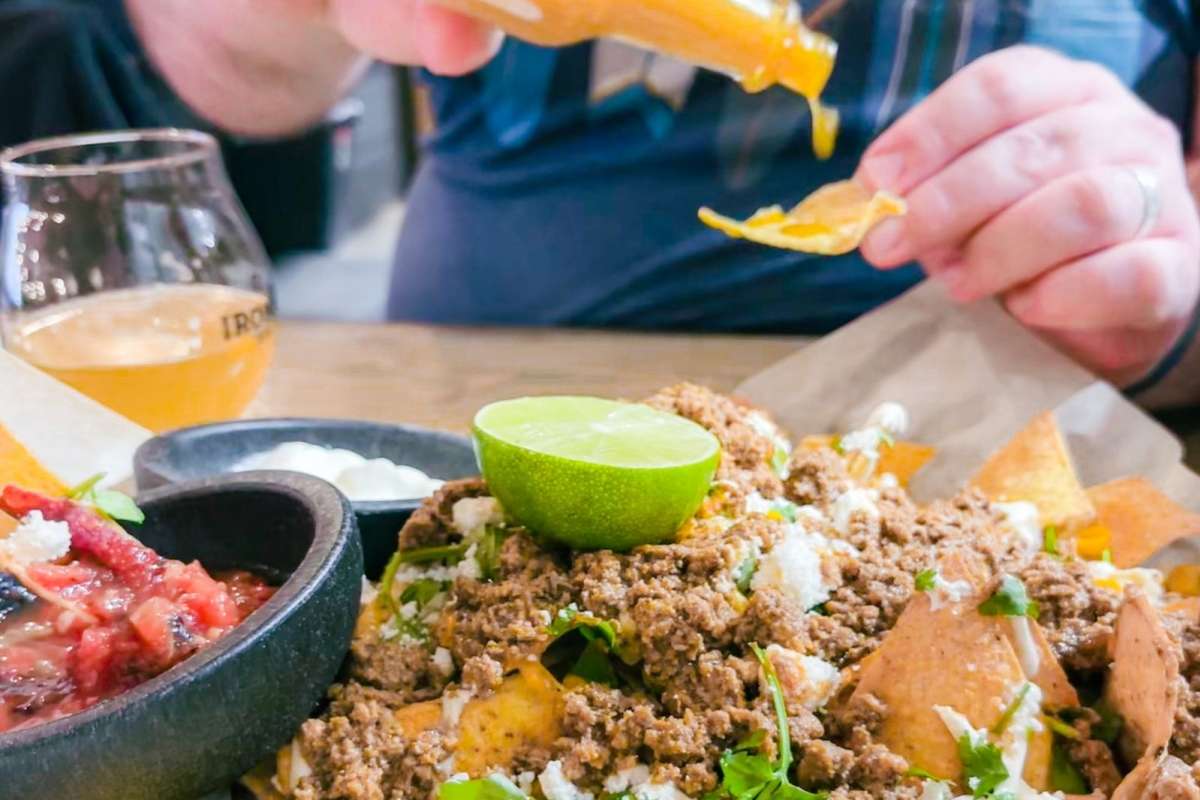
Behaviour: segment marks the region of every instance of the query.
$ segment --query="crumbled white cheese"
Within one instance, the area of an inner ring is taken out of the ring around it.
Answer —
[[[436,764],[435,768],[438,774],[444,776],[451,776],[444,782],[456,782],[456,780],[463,780],[467,779],[466,773],[461,773],[453,774],[455,767],[455,754],[453,752],[444,759]]]
[[[866,427],[875,427],[881,429],[893,437],[897,438],[903,436],[908,430],[910,422],[907,409],[899,403],[891,401],[880,403],[867,418]]]
[[[775,588],[806,611],[830,599],[831,589],[825,582],[822,566],[822,554],[814,545],[814,537],[805,534],[799,526],[791,525],[783,539],[777,542],[772,549],[762,555],[751,582],[752,589],[757,590],[768,587]]]
[[[66,555],[70,550],[71,536],[69,527],[66,522],[45,520],[40,511],[32,511],[23,518],[20,523],[7,537],[0,539],[0,555],[20,566],[36,563],[56,561]]]
[[[546,800],[592,800],[593,795],[580,789],[564,775],[560,761],[554,760],[548,763],[538,778],[538,783]]]
[[[899,488],[900,484],[898,478],[893,474],[889,472],[886,472],[878,476],[877,483],[880,488]]]
[[[361,579],[360,600],[360,604],[365,606],[373,602],[378,595],[378,587],[372,583],[363,575]]]
[[[789,701],[799,703],[812,712],[822,708],[839,688],[841,677],[840,671],[830,663],[817,657],[804,655],[776,644],[770,644],[765,652],[776,670],[782,690]]]
[[[1013,714],[1000,740],[996,743],[1001,752],[1001,758],[1009,776],[996,787],[995,795],[1007,794],[1017,800],[1059,800],[1061,795],[1040,792],[1026,784],[1023,778],[1031,734],[1044,730],[1040,719],[1043,694],[1038,686],[1032,683],[1010,686],[1005,703],[1006,707],[1024,694]],[[962,714],[946,706],[935,705],[934,709],[956,741],[966,734],[974,745],[978,746],[989,740],[986,732],[974,728]]]
[[[414,601],[410,601],[399,608],[398,613],[401,618],[410,620],[415,618],[418,613],[418,604]]]
[[[1148,600],[1155,605],[1161,605],[1164,598],[1163,572],[1155,569],[1142,568],[1118,569],[1108,561],[1088,561],[1087,566],[1093,580],[1098,586],[1112,590],[1114,582],[1123,592],[1126,587],[1131,585],[1139,587],[1146,595]]]
[[[605,779],[604,784],[605,791],[613,794],[617,794],[649,782],[650,778],[650,771],[648,766],[639,763],[621,770]]]
[[[949,784],[941,781],[925,780],[923,787],[923,791],[918,800],[954,800],[953,793]]]
[[[839,496],[834,502],[832,512],[832,523],[834,530],[843,535],[848,534],[851,520],[855,514],[862,513],[871,518],[879,518],[879,510],[875,503],[878,498],[878,492],[872,489],[852,488]]]
[[[775,501],[769,500],[760,493],[756,491],[747,495],[745,499],[745,513],[768,514],[773,508]]]
[[[536,779],[536,774],[532,771],[527,770],[520,773],[516,776],[516,782],[522,791],[527,796],[530,792]]]
[[[1013,502],[998,502],[992,503],[992,508],[1000,512],[1005,518],[1005,523],[1018,537],[1025,552],[1030,554],[1035,553],[1043,547],[1044,535],[1039,512],[1037,508],[1033,503],[1025,501],[1015,501]]]
[[[453,527],[464,536],[470,536],[488,524],[497,525],[503,522],[503,514],[497,499],[490,497],[461,498],[453,505],[451,513]]]
[[[449,676],[453,674],[455,668],[453,659],[449,650],[444,647],[437,647],[431,659],[433,666],[444,676]]]
[[[970,583],[965,580],[960,579],[952,581],[947,581],[939,573],[935,575],[933,588],[929,593],[931,605],[931,609],[936,611],[945,606],[959,603],[970,597],[973,592],[973,588]]]
[[[281,787],[278,774],[272,777],[272,783],[277,790],[288,796],[294,794],[300,783],[304,778],[312,775],[312,769],[304,757],[297,738],[292,740],[289,750],[289,769]]]
[[[1008,617],[1014,631],[1014,636],[1017,646],[1017,654],[1023,670],[1026,677],[1031,678],[1037,674],[1040,668],[1040,653],[1033,636],[1029,618],[1025,616]]]
[[[449,729],[456,729],[464,709],[474,694],[470,690],[461,689],[457,690],[448,690],[442,694],[442,717],[443,725]]]
[[[477,559],[477,544],[471,544],[465,552],[463,558],[455,565],[451,568],[450,573],[455,579],[459,577],[470,580],[479,580],[482,575],[481,569]]]
[[[746,422],[755,432],[761,436],[773,439],[780,435],[778,428],[761,411],[752,411],[746,415]]]
[[[679,791],[672,782],[655,783],[650,780],[650,771],[648,766],[639,763],[621,770],[605,779],[603,786],[607,794],[617,794],[627,792],[638,800],[689,800],[686,795]]]

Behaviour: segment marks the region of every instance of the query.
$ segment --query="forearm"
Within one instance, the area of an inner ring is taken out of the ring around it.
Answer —
[[[315,10],[324,4],[314,0],[125,0],[131,21],[152,63],[182,100],[200,116],[230,133],[255,136],[271,136],[293,133],[317,121],[340,98],[358,74],[366,60]]]

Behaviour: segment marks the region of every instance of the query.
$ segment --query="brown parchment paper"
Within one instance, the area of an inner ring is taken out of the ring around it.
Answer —
[[[1085,486],[1131,475],[1144,475],[1181,504],[1200,511],[1200,477],[1182,465],[1183,446],[1171,433],[1121,394],[1026,330],[992,300],[961,307],[951,302],[937,284],[929,281],[745,381],[736,392],[768,409],[793,434],[850,430],[861,425],[875,405],[890,400],[905,404],[912,420],[908,439],[938,446],[938,455],[915,480],[911,489],[918,501],[953,495],[994,450],[1043,410],[1053,408]]]

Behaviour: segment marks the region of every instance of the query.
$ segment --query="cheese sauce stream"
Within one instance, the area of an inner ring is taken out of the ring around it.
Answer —
[[[486,21],[519,38],[538,45],[557,47],[602,37],[618,39],[737,77],[747,92],[759,92],[779,83],[808,99],[812,114],[813,150],[822,159],[832,154],[838,126],[838,113],[821,105],[819,99],[832,73],[837,49],[832,39],[803,25],[797,5],[787,0],[597,0],[582,3],[571,0],[436,0],[439,4]]]

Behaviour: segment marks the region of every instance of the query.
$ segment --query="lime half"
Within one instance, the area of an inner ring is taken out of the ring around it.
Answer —
[[[589,397],[554,396],[521,398],[489,404],[476,414],[473,430],[480,467],[491,491],[511,516],[538,535],[555,539],[575,549],[627,549],[640,544],[672,541],[679,527],[695,512],[708,492],[720,456],[719,443],[711,433],[689,420],[645,406]]]

